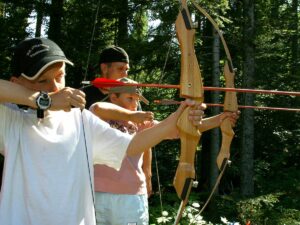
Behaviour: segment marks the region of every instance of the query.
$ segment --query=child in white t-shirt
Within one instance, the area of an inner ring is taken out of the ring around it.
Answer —
[[[190,101],[183,102],[177,111],[159,124],[149,129],[144,130],[132,136],[112,128],[105,122],[101,120],[86,110],[81,111],[85,105],[85,97],[82,91],[65,86],[65,64],[72,64],[65,56],[62,50],[52,40],[41,38],[26,39],[16,46],[12,60],[12,74],[11,81],[0,80],[0,153],[5,156],[4,170],[0,200],[0,224],[11,225],[51,225],[55,224],[72,225],[95,225],[95,217],[93,203],[93,164],[104,164],[119,170],[123,159],[127,155],[134,155],[139,154],[155,145],[170,135],[177,136],[176,122],[179,116],[186,107],[190,105],[196,106],[190,112],[191,122],[197,126],[201,122],[204,106]],[[28,109],[11,107],[7,103],[28,106]]]

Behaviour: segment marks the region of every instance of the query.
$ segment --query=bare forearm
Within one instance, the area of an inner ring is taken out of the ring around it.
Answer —
[[[6,103],[4,102],[10,103],[19,104],[28,106],[32,108],[37,108],[36,103],[36,99],[39,94],[39,91],[30,90],[16,83],[3,80],[0,80],[0,103]],[[82,108],[84,108],[85,104],[85,95],[82,91],[72,88],[66,87],[57,91],[49,93],[49,95],[51,98],[51,105],[50,110],[61,110],[70,111],[72,106]]]
[[[152,158],[152,149],[149,149],[145,151],[143,157],[143,163],[142,168],[145,175],[147,191],[148,195],[148,197],[150,197],[152,193],[152,180],[151,182],[152,174],[151,168]]]
[[[143,157],[143,163],[142,168],[144,173],[146,177],[147,178],[152,176],[151,168],[152,158],[152,149],[149,149],[145,151]]]
[[[221,114],[217,115],[212,117],[206,118],[202,120],[202,124],[199,126],[199,130],[200,132],[204,132],[206,131],[220,126],[222,120],[221,115]]]
[[[137,133],[133,138],[128,147],[127,152],[128,155],[135,155],[143,152],[159,143],[163,140],[168,138],[169,131],[174,129],[170,127],[174,125],[172,123],[168,123],[166,119],[158,124],[150,128]]]
[[[238,111],[236,112],[224,112],[218,115],[204,119],[202,120],[202,124],[197,127],[199,127],[199,131],[202,132],[215,128],[220,126],[222,122],[223,121],[228,118],[231,122],[233,126],[234,126],[236,122],[239,117],[240,112]]]
[[[178,131],[177,126],[177,122],[179,117],[186,107],[191,106],[196,106],[192,108],[189,108],[188,115],[190,122],[196,126],[198,126],[202,118],[203,112],[205,105],[201,104],[197,104],[197,103],[188,99],[186,101],[182,102],[179,108],[166,119],[154,126],[137,133],[133,138],[130,143],[127,149],[127,155],[133,155],[141,153],[157,144],[161,141],[170,137],[177,135]]]
[[[130,120],[130,116],[132,113],[131,111],[121,107],[115,104],[110,103],[106,102],[99,102],[94,104],[90,107],[90,111],[92,112],[99,117],[104,120],[121,120],[128,121]]]
[[[0,102],[4,103],[5,102],[26,105],[33,108],[36,107],[35,100],[39,92],[35,92],[28,89],[15,83],[3,80],[0,80]]]
[[[138,111],[132,111],[124,108],[112,103],[104,102],[97,102],[90,107],[90,111],[92,112],[100,118],[104,120],[114,120],[127,121],[131,121],[137,123],[141,123],[145,121],[152,121],[153,119],[153,114],[152,112]]]

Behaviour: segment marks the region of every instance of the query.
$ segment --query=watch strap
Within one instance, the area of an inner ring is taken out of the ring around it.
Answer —
[[[48,93],[44,91],[40,91],[40,92],[36,99],[37,111],[37,118],[42,119],[44,118],[44,110],[46,110],[46,109],[50,108],[51,104],[51,99],[48,94]],[[40,102],[39,102],[43,96],[47,96],[48,100],[49,100],[49,104],[47,108],[41,108],[40,106]]]

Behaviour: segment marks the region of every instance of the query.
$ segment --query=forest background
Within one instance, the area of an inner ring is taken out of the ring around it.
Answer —
[[[116,44],[122,47],[129,53],[131,69],[128,76],[142,83],[178,84],[180,75],[180,51],[176,35],[174,23],[180,8],[179,0],[163,0],[157,1],[132,0],[0,0],[0,78],[9,80],[10,72],[11,47],[27,37],[47,37],[58,43],[76,66],[67,68],[67,85],[78,88],[82,86],[81,81],[94,79],[98,73],[97,63],[99,52],[108,45]],[[219,128],[203,133],[196,157],[196,177],[199,183],[198,188],[193,188],[188,207],[180,224],[258,224],[291,225],[300,224],[300,147],[299,143],[300,133],[299,112],[292,111],[241,109],[241,117],[235,129],[235,136],[231,146],[231,165],[227,168],[214,196],[199,218],[197,215],[203,206],[216,182],[219,172],[216,166],[216,157],[220,148],[222,137]],[[299,0],[219,0],[215,1],[197,0],[198,4],[205,8],[218,24],[222,31],[230,50],[236,71],[235,86],[241,88],[294,91],[300,90],[299,51]],[[151,224],[171,224],[176,214],[180,201],[175,193],[172,183],[179,157],[180,141],[165,141],[154,148],[153,155],[153,181],[154,195],[149,199]],[[217,34],[208,20],[188,4],[194,21],[198,24],[196,29],[195,50],[200,65],[205,86],[224,86],[223,68],[226,57],[223,47]],[[266,106],[290,108],[300,108],[299,97],[282,95],[265,95],[238,93],[238,101],[240,105]],[[142,91],[151,104],[142,108],[153,111],[159,121],[175,110],[177,106],[156,105],[154,100],[169,99],[180,100],[178,90],[146,88]],[[205,102],[223,103],[224,92],[213,92],[205,91]],[[209,107],[206,111],[206,117],[222,112],[223,108]],[[0,165],[4,164],[3,156],[0,160]]]

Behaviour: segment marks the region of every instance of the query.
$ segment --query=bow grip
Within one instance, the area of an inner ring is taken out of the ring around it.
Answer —
[[[200,103],[202,103],[204,98],[203,87],[200,69],[194,49],[194,42],[195,30],[192,28],[190,16],[189,12],[187,8],[186,1],[182,1],[182,8],[175,22],[177,37],[180,45],[181,53],[181,65],[180,88],[180,96],[183,98],[188,98]],[[181,115],[177,123],[178,128],[181,141],[181,150],[179,162],[174,179],[173,184],[179,198],[183,200],[187,200],[192,184],[195,174],[194,161],[196,149],[201,136],[201,134],[188,118],[189,106]]]
[[[180,199],[184,200],[188,197],[192,184],[192,183],[195,178],[195,167],[194,169],[195,154],[199,140],[200,140],[201,134],[197,128],[188,120],[188,113],[189,109],[187,107],[181,115],[177,123],[177,125],[179,132],[181,143],[181,150],[179,162],[174,179],[173,184],[175,188],[177,194]]]

